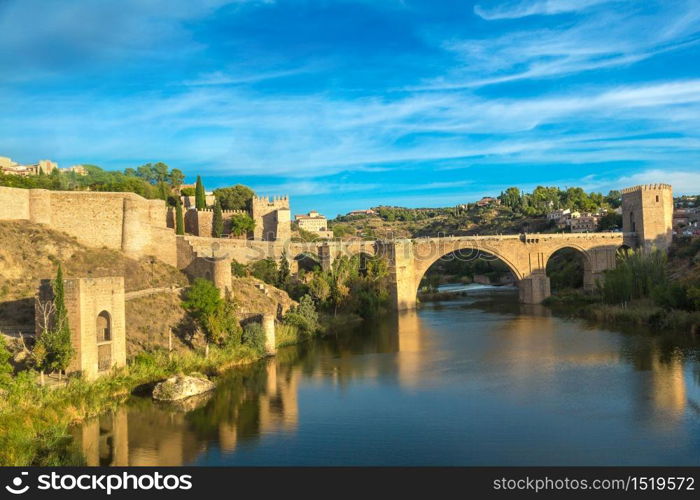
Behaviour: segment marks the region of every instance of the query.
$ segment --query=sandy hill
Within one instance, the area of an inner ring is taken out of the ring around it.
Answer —
[[[124,276],[126,292],[157,288],[174,287],[172,291],[158,293],[126,300],[127,345],[129,354],[158,346],[167,348],[169,331],[175,332],[174,347],[179,349],[197,342],[194,327],[181,306],[181,288],[187,286],[189,280],[181,271],[154,258],[130,259],[121,252],[105,248],[88,248],[69,235],[29,221],[0,221],[0,332],[11,334],[18,332],[34,332],[34,295],[41,279],[54,278],[58,262],[62,263],[65,277],[91,277]],[[266,312],[285,312],[293,302],[285,292],[253,278],[233,278],[234,297],[239,305],[241,318]]]

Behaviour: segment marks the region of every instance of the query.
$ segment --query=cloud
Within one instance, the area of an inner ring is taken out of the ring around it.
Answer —
[[[673,186],[675,194],[696,194],[700,193],[700,171],[677,170],[649,169],[626,176],[619,177],[614,179],[604,180],[595,178],[588,180],[587,185],[594,189],[619,189],[622,187],[627,187],[644,184],[666,183]]]
[[[584,11],[594,6],[615,1],[616,0],[520,0],[516,1],[503,2],[494,6],[492,5],[486,6],[479,4],[474,7],[474,13],[486,20],[515,19],[535,15],[553,15],[567,13]]]
[[[641,61],[670,52],[689,48],[700,43],[700,12],[692,0],[666,3],[653,1],[643,3],[626,1],[623,8],[602,10],[594,16],[576,16],[574,20],[563,23],[540,23],[529,29],[498,30],[483,38],[441,40],[443,48],[456,56],[461,63],[442,75],[428,79],[421,84],[410,86],[409,90],[443,90],[470,89],[525,80],[562,77],[590,71],[630,66]],[[537,2],[536,5],[549,5],[549,2]],[[577,5],[586,5],[586,2],[570,2]]]

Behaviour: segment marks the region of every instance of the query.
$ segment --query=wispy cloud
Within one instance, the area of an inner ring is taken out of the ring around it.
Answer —
[[[479,4],[474,7],[474,12],[485,20],[513,19],[536,15],[551,15],[574,12],[584,11],[596,5],[613,2],[616,0],[519,0],[517,1],[509,1],[486,5]]]
[[[570,75],[589,71],[628,66],[655,56],[700,44],[700,14],[694,1],[686,1],[663,3],[649,2],[645,5],[655,10],[654,16],[640,10],[640,3],[623,2],[625,8],[607,9],[592,16],[583,16],[572,22],[549,23],[546,28],[507,30],[501,35],[481,38],[453,39],[442,43],[444,48],[454,53],[463,64],[446,74],[409,88],[416,90],[468,89],[503,83]],[[557,12],[567,7],[573,11],[577,6],[584,10],[591,2],[566,2],[532,2],[520,3],[503,12],[518,12],[528,6],[532,9],[549,9]],[[596,5],[604,0],[592,1]]]

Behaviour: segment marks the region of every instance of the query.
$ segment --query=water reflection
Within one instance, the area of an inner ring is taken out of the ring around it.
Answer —
[[[179,465],[193,463],[224,464],[410,464],[695,463],[699,462],[700,396],[696,342],[689,338],[645,333],[618,333],[553,315],[547,308],[518,305],[506,291],[433,306],[364,324],[348,334],[280,350],[277,357],[233,372],[220,381],[218,389],[205,399],[187,401],[188,408],[154,404],[149,399],[135,398],[116,412],[90,421],[74,432],[89,465]]]

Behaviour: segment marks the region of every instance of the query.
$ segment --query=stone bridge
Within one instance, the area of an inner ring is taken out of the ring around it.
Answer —
[[[602,280],[604,271],[615,267],[617,251],[621,248],[667,248],[671,241],[673,202],[671,186],[664,184],[653,184],[623,189],[621,211],[623,232],[611,232],[474,236],[405,239],[385,241],[365,241],[359,240],[310,242],[244,240],[177,236],[177,266],[192,275],[210,278],[222,289],[231,286],[231,260],[246,264],[268,258],[278,260],[285,256],[295,272],[299,256],[311,254],[323,269],[329,269],[337,257],[364,254],[386,259],[389,265],[392,301],[396,310],[415,308],[417,291],[422,278],[430,266],[445,255],[452,254],[461,259],[499,259],[508,266],[518,283],[520,300],[525,303],[539,303],[550,295],[550,281],[546,274],[547,263],[554,253],[565,248],[574,249],[581,254],[584,266],[584,289],[593,290],[597,281]]]
[[[550,281],[546,274],[547,263],[553,254],[559,250],[567,248],[576,250],[581,254],[584,266],[584,288],[591,291],[595,288],[597,280],[601,280],[604,271],[615,267],[617,251],[621,248],[637,246],[637,235],[633,233],[580,233],[576,234],[532,234],[489,236],[473,236],[442,238],[427,238],[378,242],[379,248],[378,252],[389,260],[392,301],[397,311],[415,307],[418,288],[422,278],[432,264],[444,256],[454,253],[454,258],[466,260],[485,259],[498,259],[507,265],[518,283],[520,300],[525,303],[539,303],[550,295]]]

